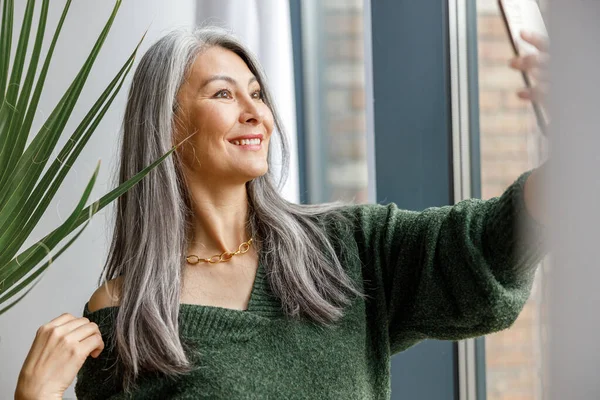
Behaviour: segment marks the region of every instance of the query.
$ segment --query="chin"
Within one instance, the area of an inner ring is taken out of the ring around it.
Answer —
[[[247,182],[257,178],[265,175],[268,171],[268,166],[260,168],[250,168],[245,170],[244,173],[245,181]]]

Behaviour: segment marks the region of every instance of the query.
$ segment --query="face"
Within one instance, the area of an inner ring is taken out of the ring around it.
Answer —
[[[261,87],[243,59],[233,52],[219,47],[212,47],[200,54],[194,62],[177,95],[177,99],[179,106],[176,112],[176,137],[181,139],[193,134],[181,148],[181,156],[188,172],[188,178],[197,179],[206,182],[210,181],[242,184],[268,172],[267,154],[269,142],[274,124],[272,112],[262,99]]]

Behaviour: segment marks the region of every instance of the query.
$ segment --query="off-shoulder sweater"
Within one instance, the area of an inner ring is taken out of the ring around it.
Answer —
[[[83,315],[99,325],[107,347],[97,359],[89,357],[78,374],[75,389],[78,399],[321,399],[390,399],[390,357],[428,338],[451,340],[470,338],[506,329],[515,321],[529,295],[536,267],[547,251],[543,238],[545,230],[527,211],[523,195],[524,183],[532,170],[520,176],[502,195],[488,200],[468,199],[451,206],[435,207],[418,212],[399,209],[395,204],[346,206],[343,210],[347,223],[341,224],[337,219],[320,218],[327,235],[341,239],[344,249],[339,256],[347,273],[367,296],[363,299],[355,296],[338,322],[327,328],[304,319],[287,318],[269,284],[270,267],[260,260],[247,311],[200,305],[181,304],[179,311],[179,332],[182,339],[194,346],[189,355],[195,371],[175,379],[149,372],[138,378],[135,392],[125,395],[120,377],[115,374],[116,355],[110,343],[114,320],[119,307],[103,308],[90,313],[86,303]]]

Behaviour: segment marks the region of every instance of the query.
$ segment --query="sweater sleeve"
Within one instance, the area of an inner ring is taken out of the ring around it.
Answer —
[[[524,183],[532,171],[528,171],[520,176],[501,196],[488,200],[468,199],[451,206],[429,208],[421,212],[401,210],[394,204],[356,206],[353,211],[354,233],[363,268],[363,276],[369,296],[374,298],[378,311],[377,322],[387,327],[392,354],[400,351],[421,340],[428,338],[455,340],[478,336],[508,328],[515,321],[529,296],[536,268],[546,252],[543,227],[533,219],[526,209],[523,194]]]

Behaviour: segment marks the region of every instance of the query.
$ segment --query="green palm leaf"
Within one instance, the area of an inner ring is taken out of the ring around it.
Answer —
[[[96,128],[120,89],[128,72],[132,66],[139,44],[133,53],[84,118],[46,173],[30,195],[25,205],[20,208],[19,212],[8,216],[4,224],[0,224],[0,247],[4,250],[0,256],[0,266],[13,257],[35,226],[48,206],[66,175]],[[61,170],[56,174],[62,164]],[[47,190],[51,182],[52,186]],[[26,225],[22,225],[26,219]]]
[[[2,25],[0,29],[0,271],[0,305],[11,302],[0,309],[0,315],[18,303],[39,281],[42,275],[57,257],[70,247],[83,231],[93,215],[127,191],[172,153],[181,143],[130,179],[89,206],[85,207],[97,176],[99,164],[77,205],[67,220],[39,241],[17,255],[19,250],[39,221],[64,179],[120,90],[128,73],[132,67],[139,44],[80,123],[43,176],[42,172],[63,131],[120,7],[121,0],[116,0],[111,14],[90,53],[79,72],[40,130],[33,138],[29,146],[25,147],[30,132],[54,49],[72,0],[67,0],[43,64],[38,74],[38,64],[43,42],[50,0],[43,0],[28,68],[25,68],[25,60],[32,29],[35,1],[28,0],[11,70],[9,74],[14,7],[13,0],[2,0]],[[53,250],[76,229],[84,223],[83,227],[63,246],[53,255]],[[39,77],[34,86],[36,72]],[[47,256],[48,261],[40,265]]]
[[[5,96],[7,78],[8,74],[12,36],[13,24],[13,10],[14,6],[12,0],[7,0],[3,2],[2,19],[2,25],[0,29],[0,98],[4,104],[4,94]]]
[[[3,304],[15,295],[23,291],[32,281],[43,273],[52,263],[52,259],[51,259],[40,267],[28,277],[18,284],[13,286],[10,292],[0,298],[0,304]],[[4,308],[0,309],[0,315],[7,311],[15,305],[27,295],[37,284],[40,280],[39,279],[32,285],[14,301]],[[63,246],[60,251],[56,252],[55,258],[58,258],[81,234],[85,228],[89,223],[89,219],[84,226],[70,239],[68,243]]]
[[[100,163],[99,161],[96,169],[85,190],[83,195],[75,209],[63,224],[48,236],[46,240],[40,241],[15,258],[6,265],[8,270],[24,271],[33,269],[46,255],[50,254],[53,249],[73,228],[73,226],[82,211],[84,206],[88,199],[98,174]],[[27,279],[5,295],[4,280],[0,285],[0,305],[18,293],[19,290],[26,286],[25,282],[33,279],[46,269],[52,263],[52,256],[50,260]],[[94,205],[90,212],[89,219],[99,209]],[[73,242],[71,241],[57,253],[56,258]],[[15,281],[11,281],[8,286],[12,286]],[[77,236],[82,232],[79,232]]]
[[[36,265],[32,263],[28,265],[21,265],[19,262],[23,257],[33,257],[31,254],[35,252],[37,259],[43,258],[43,254],[40,252],[39,247],[52,249],[57,243],[56,238],[64,238],[80,225],[88,220],[95,214],[127,191],[141,180],[146,175],[172,153],[182,143],[180,143],[164,155],[130,179],[95,202],[81,211],[79,215],[72,224],[68,225],[65,223],[46,236],[41,240],[24,251],[17,257],[18,261],[13,260],[0,268],[0,296],[19,280],[25,276]],[[2,298],[0,298],[0,304],[2,304]]]

